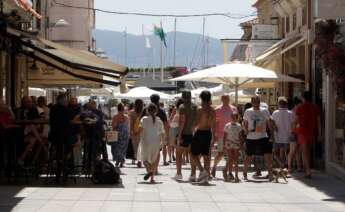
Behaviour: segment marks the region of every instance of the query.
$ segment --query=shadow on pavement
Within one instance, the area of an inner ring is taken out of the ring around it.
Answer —
[[[331,198],[322,199],[322,201],[328,201],[341,202],[345,203],[345,182],[319,171],[314,171],[311,179],[306,179],[302,176],[304,175],[300,173],[293,174],[293,177],[297,180],[303,183],[307,186],[315,189],[325,194]]]
[[[158,182],[150,183],[152,182],[141,181],[143,182],[138,182],[138,184],[148,185],[152,185],[163,184],[163,182]]]
[[[9,212],[13,211],[13,210],[17,204],[18,204],[25,198],[23,197],[17,196],[24,187],[18,187],[6,186],[2,186],[0,190],[0,211],[3,212]]]

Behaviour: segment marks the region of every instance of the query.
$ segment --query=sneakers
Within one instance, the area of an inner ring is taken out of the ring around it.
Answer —
[[[204,170],[202,171],[201,171],[197,181],[200,182],[205,180],[205,178],[208,182],[208,177],[209,177],[207,172],[208,171]]]
[[[262,175],[261,171],[256,171],[254,175],[252,176],[255,177],[261,177]]]
[[[182,174],[176,174],[174,178],[174,180],[179,181],[183,180],[183,178]]]
[[[196,182],[196,177],[194,176],[190,176],[189,178],[189,182]]]

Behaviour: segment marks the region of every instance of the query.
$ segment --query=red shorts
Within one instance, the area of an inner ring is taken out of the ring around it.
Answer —
[[[298,134],[297,138],[298,140],[298,144],[302,145],[303,144],[310,144],[314,142],[314,140],[313,136],[308,135]]]

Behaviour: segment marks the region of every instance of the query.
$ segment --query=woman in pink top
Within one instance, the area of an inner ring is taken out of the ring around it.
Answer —
[[[230,104],[230,99],[229,95],[223,95],[221,98],[222,104],[217,108],[216,109],[216,120],[215,125],[213,130],[214,134],[213,141],[212,145],[217,144],[216,148],[217,150],[217,154],[214,160],[214,164],[211,173],[213,177],[216,177],[216,170],[217,166],[223,157],[224,155],[224,147],[223,149],[224,144],[223,140],[224,136],[224,129],[226,124],[230,122],[231,122],[233,113],[237,113],[237,108],[231,105]],[[223,171],[223,177],[227,179],[226,167]]]

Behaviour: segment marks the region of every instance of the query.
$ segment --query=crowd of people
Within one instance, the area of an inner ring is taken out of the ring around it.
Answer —
[[[310,147],[320,134],[320,113],[318,107],[312,104],[311,93],[306,91],[301,102],[296,98],[292,108],[288,108],[289,103],[285,97],[279,97],[277,102],[278,108],[271,114],[268,108],[261,104],[260,97],[254,95],[243,111],[230,103],[230,98],[227,94],[221,97],[222,104],[214,108],[212,104],[212,97],[210,92],[205,90],[199,95],[202,104],[198,105],[192,102],[191,92],[187,91],[182,92],[182,97],[167,109],[160,101],[159,95],[152,95],[149,105],[139,98],[132,105],[126,105],[120,102],[117,106],[117,112],[112,118],[110,130],[117,132],[116,142],[108,143],[111,147],[111,155],[116,167],[124,167],[126,159],[132,159],[132,164],[140,168],[144,166],[147,172],[143,179],[154,183],[162,156],[162,165],[166,166],[176,162],[176,174],[173,178],[178,181],[183,181],[182,166],[190,163],[191,171],[188,181],[193,182],[206,183],[216,176],[220,161],[224,158],[226,162],[222,174],[225,181],[240,182],[239,169],[239,163],[243,161],[243,180],[248,180],[248,171],[253,161],[255,169],[255,176],[260,176],[263,169],[268,171],[266,178],[271,182],[274,178],[273,168],[286,169],[290,174],[294,169],[294,164],[297,164],[297,171],[302,170],[302,159],[306,178],[311,178],[310,161]],[[0,133],[2,134],[1,145],[2,166],[6,168],[7,174],[11,175],[11,168],[15,162],[18,166],[24,166],[30,161],[48,162],[53,156],[57,161],[56,181],[59,181],[61,176],[66,180],[68,173],[65,162],[72,156],[72,163],[80,165],[82,156],[88,155],[93,158],[108,158],[105,143],[106,131],[104,114],[98,109],[95,101],[91,101],[83,106],[79,105],[77,99],[73,97],[68,99],[66,95],[62,94],[57,97],[56,104],[48,106],[45,97],[34,98],[26,96],[22,98],[21,105],[14,112],[0,100]],[[85,138],[93,141],[88,148],[81,149],[85,144]],[[26,121],[42,120],[43,122],[20,124],[19,120]],[[13,153],[19,142],[22,149]],[[260,158],[264,159],[265,167],[261,166]],[[50,150],[53,145],[54,152]],[[132,153],[129,157],[129,149]],[[214,155],[213,165],[211,162]]]
[[[266,178],[271,182],[274,178],[273,166],[281,170],[286,169],[290,174],[293,170],[293,165],[297,163],[297,170],[302,171],[301,159],[303,159],[303,166],[306,178],[311,178],[310,161],[310,154],[311,146],[321,132],[320,125],[320,113],[318,107],[312,104],[311,93],[305,91],[302,102],[295,98],[293,106],[290,111],[288,100],[284,97],[279,97],[277,101],[278,109],[272,112],[260,102],[260,96],[253,96],[250,103],[246,105],[245,111],[241,115],[236,106],[230,104],[230,99],[228,95],[221,96],[222,105],[216,107],[212,107],[211,92],[203,91],[200,95],[201,103],[200,107],[193,102],[190,91],[183,91],[181,99],[177,100],[175,105],[171,105],[166,112],[164,107],[160,104],[158,95],[151,95],[151,103],[145,106],[143,100],[137,99],[127,113],[128,117],[123,112],[123,104],[117,109],[121,112],[113,118],[113,128],[117,129],[119,116],[129,136],[125,136],[129,140],[119,138],[118,142],[112,147],[123,152],[112,155],[122,167],[126,157],[126,149],[117,146],[125,147],[128,143],[133,150],[132,164],[136,163],[139,169],[143,163],[147,171],[144,180],[154,181],[154,177],[158,172],[158,168],[161,156],[163,157],[162,165],[168,165],[175,161],[176,165],[176,175],[172,178],[178,181],[183,181],[182,165],[190,164],[191,172],[188,180],[191,182],[206,183],[211,179],[216,177],[217,167],[222,159],[226,158],[226,164],[221,173],[225,181],[240,182],[241,180],[238,174],[240,161],[243,161],[243,180],[248,180],[248,170],[253,161],[256,172],[253,176],[260,176],[265,167],[261,166],[259,159],[263,158],[268,172]],[[214,157],[213,166],[211,166],[212,155]],[[122,155],[119,161],[117,155]],[[199,175],[195,174],[199,170]]]

